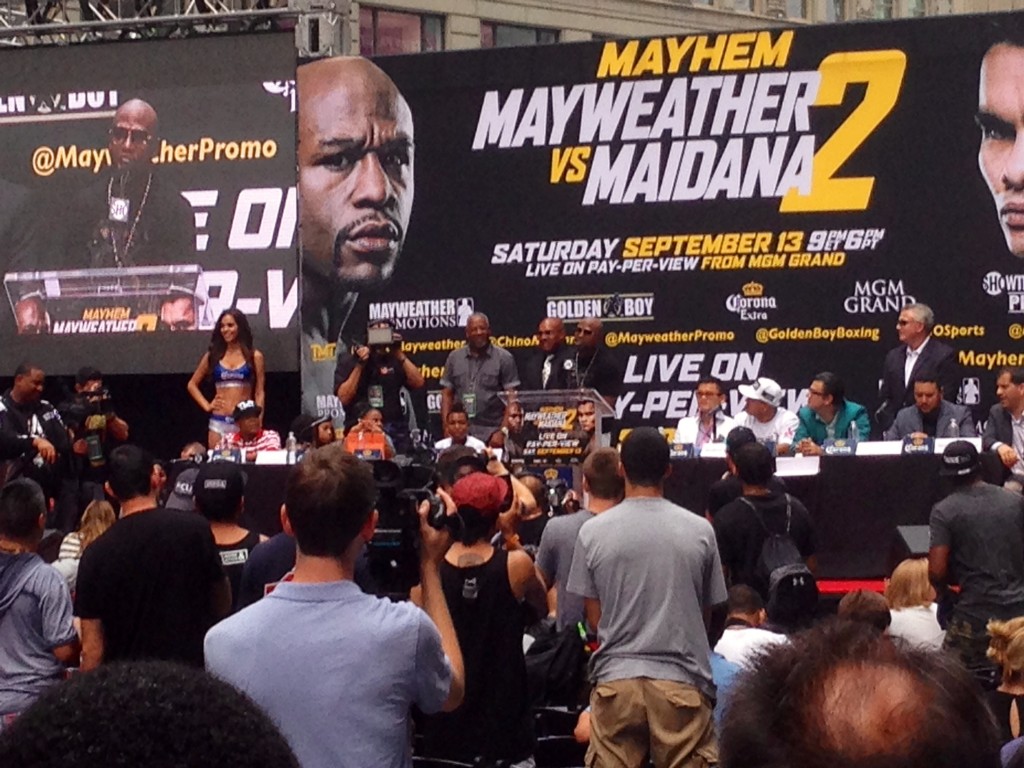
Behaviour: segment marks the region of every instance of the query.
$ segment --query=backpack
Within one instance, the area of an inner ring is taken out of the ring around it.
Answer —
[[[587,657],[585,645],[575,624],[556,632],[552,623],[546,631],[540,633],[525,655],[530,706],[564,706],[577,707],[585,699]]]
[[[761,512],[754,503],[745,497],[740,498],[751,509],[766,535],[761,548],[756,569],[757,575],[769,585],[767,610],[770,618],[780,624],[797,625],[812,619],[817,607],[818,589],[815,577],[807,567],[804,560],[790,534],[792,515],[792,497],[786,493],[786,531],[779,533],[771,531],[766,525]]]

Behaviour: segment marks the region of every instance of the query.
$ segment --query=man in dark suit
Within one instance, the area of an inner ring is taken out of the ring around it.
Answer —
[[[880,404],[875,413],[878,424],[883,431],[891,428],[895,416],[901,409],[914,405],[914,382],[926,371],[930,371],[937,379],[943,389],[943,397],[951,402],[955,402],[959,388],[959,374],[954,349],[930,336],[934,325],[934,313],[927,305],[916,303],[904,307],[897,322],[897,329],[901,345],[889,351],[885,359],[879,396]]]
[[[521,389],[525,391],[538,390],[555,390],[573,388],[575,380],[575,364],[573,355],[564,343],[566,334],[563,321],[559,318],[546,317],[539,324],[537,333],[538,347],[526,356],[520,369],[521,377]]]
[[[1024,477],[1024,463],[1021,459],[1024,454],[1024,368],[1005,368],[1000,371],[996,385],[996,393],[1000,403],[992,406],[983,433],[982,442],[983,450],[996,452],[1004,466],[1012,475]]]
[[[913,385],[915,404],[902,409],[897,414],[894,425],[886,431],[884,437],[888,440],[898,440],[910,436],[926,436],[940,438],[963,438],[976,437],[976,431],[972,414],[966,406],[954,404],[943,399],[943,388],[936,375],[926,371],[917,378]]]

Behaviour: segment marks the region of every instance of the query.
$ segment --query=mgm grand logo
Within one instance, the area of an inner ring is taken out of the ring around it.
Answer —
[[[726,309],[738,315],[741,320],[750,321],[761,321],[769,319],[767,310],[777,310],[777,299],[773,296],[766,296],[763,284],[752,281],[742,286],[741,292],[728,296],[725,302]]]

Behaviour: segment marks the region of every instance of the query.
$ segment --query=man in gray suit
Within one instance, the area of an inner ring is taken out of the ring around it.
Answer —
[[[886,440],[897,440],[911,435],[942,438],[959,437],[964,438],[977,436],[973,417],[969,409],[965,406],[953,404],[943,398],[943,387],[934,373],[927,372],[919,375],[913,383],[915,404],[899,410],[892,427],[885,431],[884,436]]]

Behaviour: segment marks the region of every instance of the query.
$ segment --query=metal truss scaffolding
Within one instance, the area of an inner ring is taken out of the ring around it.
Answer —
[[[298,55],[304,59],[348,53],[350,47],[349,22],[350,0],[0,0],[0,46],[64,45],[105,40],[154,38],[159,39],[277,29],[294,29]]]

